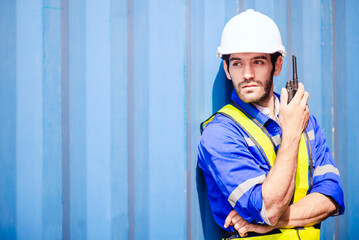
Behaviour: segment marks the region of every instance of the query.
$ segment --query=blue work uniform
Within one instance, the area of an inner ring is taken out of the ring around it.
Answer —
[[[240,215],[245,220],[250,223],[266,224],[266,216],[263,216],[263,212],[262,184],[270,170],[270,166],[267,161],[263,156],[257,146],[248,144],[247,140],[249,135],[230,118],[221,114],[216,114],[212,121],[207,124],[202,134],[198,149],[198,165],[202,169],[208,190],[209,201],[214,218],[218,225],[224,229],[224,223],[227,216],[233,208],[229,202],[229,198],[232,192],[239,188],[241,189],[241,196],[235,204],[234,208]],[[308,180],[313,183],[306,194],[317,192],[332,198],[338,204],[338,209],[337,214],[344,214],[344,205],[343,192],[341,183],[339,173],[326,142],[326,139],[320,128],[315,117],[311,116],[308,123],[306,131],[309,137],[312,157],[313,161],[313,171],[308,171]],[[251,104],[245,103],[241,101],[233,89],[231,100],[266,128],[273,140],[277,151],[280,145],[282,129],[277,122],[262,113],[255,107]],[[233,226],[230,226],[226,231],[233,231]]]

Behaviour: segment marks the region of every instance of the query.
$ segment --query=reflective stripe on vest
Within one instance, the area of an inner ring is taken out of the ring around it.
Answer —
[[[232,105],[228,104],[200,125],[202,131],[210,121],[211,122],[216,114],[221,114],[227,116],[240,126],[247,134],[252,141],[257,147],[270,166],[272,167],[276,158],[276,151],[269,136],[266,135],[261,128],[244,113],[239,109]],[[309,157],[310,151],[308,152],[306,141],[310,144],[307,133],[301,135],[301,139],[299,145],[295,187],[293,203],[295,203],[307,195],[309,187],[308,175],[309,167]],[[283,233],[247,238],[249,239],[297,239],[297,230],[293,229],[279,229]],[[310,227],[306,227],[305,230],[300,230],[300,236],[306,237],[308,233],[312,237],[308,239],[319,239],[320,231],[321,230]],[[296,237],[292,238],[294,233]],[[271,238],[277,235],[279,235],[275,238]]]
[[[240,238],[233,238],[230,240],[264,240],[262,239],[271,240],[319,240],[320,238],[320,229],[319,229],[312,227],[305,227],[302,229],[280,229],[281,233],[267,235],[261,236],[248,237]]]

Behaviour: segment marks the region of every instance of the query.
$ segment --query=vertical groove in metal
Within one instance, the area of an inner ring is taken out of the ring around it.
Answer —
[[[334,94],[333,92],[334,102],[334,127],[335,125],[334,134],[334,159],[337,160],[337,133],[336,129],[337,123],[337,117],[336,119],[337,113],[337,90],[336,92],[337,86],[337,78],[336,76],[337,72],[336,63],[337,65],[336,56],[336,23],[335,4],[335,0],[332,1],[333,21],[333,82]]]
[[[340,171],[344,194],[348,194],[350,189],[349,188],[348,173],[347,169],[348,165],[348,122],[347,115],[348,117],[347,88],[347,41],[347,35],[346,31],[347,27],[346,12],[346,1],[333,1],[333,32],[334,36],[333,51],[333,63],[334,67],[333,71],[334,77],[334,105],[335,147],[335,158]],[[340,236],[341,239],[347,239],[350,235],[351,230],[350,227],[350,221],[348,222],[346,217],[348,214],[345,215],[336,220],[335,225],[336,236]],[[346,211],[350,208],[348,199],[349,195],[344,195]]]
[[[88,66],[87,59],[88,34],[87,31],[86,12],[87,6],[85,0],[78,1],[68,1],[69,26],[68,27],[69,49],[68,53],[69,57],[69,137],[69,148],[70,188],[70,235],[71,239],[88,239],[87,231],[88,227],[87,214],[88,203],[87,198],[88,193],[87,188],[87,176],[88,156],[86,152],[87,138],[86,126],[88,125],[86,104],[87,94],[86,90],[88,85],[86,71]]]
[[[312,79],[319,79],[315,82],[320,82],[320,86],[313,83],[305,86],[305,87],[309,86],[309,90],[316,91],[314,94],[310,93],[312,99],[311,106],[314,107],[310,110],[315,112],[315,109],[321,113],[316,117],[321,117],[320,122],[321,128],[327,139],[327,145],[333,156],[334,152],[334,99],[333,94],[336,90],[333,86],[334,80],[333,70],[335,66],[333,63],[333,17],[332,0],[321,0],[320,3],[321,8],[316,15],[320,21],[320,37],[321,43],[320,48],[318,42],[314,44],[316,45],[315,52],[320,50],[320,60],[318,70],[320,69],[321,73]],[[329,218],[322,223],[321,228],[321,239],[332,239],[335,234],[336,223],[337,217],[333,218]],[[315,20],[311,22],[316,26]],[[308,43],[303,45],[307,48]],[[307,64],[307,69],[310,68]],[[318,17],[320,12],[320,18]],[[313,47],[311,51],[314,51]],[[310,56],[314,58],[316,56]],[[316,8],[318,8],[318,4]],[[317,118],[318,122],[319,118]]]
[[[185,106],[185,110],[186,116],[185,114],[186,134],[186,146],[187,168],[187,191],[186,189],[187,194],[186,198],[187,204],[186,209],[187,207],[186,219],[187,219],[186,223],[187,227],[187,240],[191,240],[191,200],[192,196],[191,177],[192,173],[191,168],[191,124],[190,126],[191,120],[191,58],[190,60],[191,52],[191,0],[186,0],[186,64],[186,68],[185,91],[185,99],[186,103]]]
[[[43,1],[42,10],[42,51],[38,53],[41,57],[42,61],[42,70],[41,87],[43,99],[41,103],[42,119],[42,142],[41,140],[42,152],[41,162],[42,168],[42,184],[38,186],[41,188],[41,204],[42,212],[41,216],[43,224],[41,231],[43,239],[52,239],[62,237],[62,138],[62,96],[61,89],[62,85],[61,72],[61,65],[62,61],[61,56],[61,2]]]
[[[128,53],[127,58],[128,56],[128,179],[128,187],[128,191],[129,200],[128,198],[129,210],[129,240],[134,240],[134,146],[134,85],[134,37],[133,26],[134,28],[133,19],[133,0],[128,0],[128,8],[127,35]]]
[[[128,11],[127,0],[111,0],[110,3],[110,34],[109,38],[110,40],[110,80],[111,88],[110,92],[111,98],[111,140],[110,144],[111,152],[110,164],[111,198],[111,239],[128,239],[128,231],[129,227],[128,220],[128,214],[129,210],[128,205],[128,177],[128,118],[127,114],[128,102],[128,81],[127,33],[127,19]]]
[[[61,98],[62,102],[61,108],[62,106],[62,239],[70,239],[70,174],[69,151],[69,37],[68,39],[69,31],[69,5],[68,0],[61,0],[61,7],[62,8],[61,15],[61,81],[62,94]]]
[[[334,160],[337,161],[337,150],[338,152],[337,145],[337,94],[337,90],[336,92],[337,86],[337,78],[336,76],[337,72],[336,63],[337,65],[336,56],[336,27],[335,0],[332,0],[332,19],[333,25],[332,29],[333,33],[332,32],[333,42],[332,48],[333,54],[333,89],[334,109],[334,115],[333,119],[334,123],[333,129],[333,143],[332,143],[334,147]],[[335,218],[335,228],[334,239],[338,239],[338,218],[339,217]]]

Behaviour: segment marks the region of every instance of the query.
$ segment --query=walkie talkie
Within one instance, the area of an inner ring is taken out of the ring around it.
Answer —
[[[288,93],[288,103],[292,100],[298,89],[298,82],[297,69],[296,56],[294,55],[292,55],[293,73],[293,80],[288,81],[286,84],[286,89]]]

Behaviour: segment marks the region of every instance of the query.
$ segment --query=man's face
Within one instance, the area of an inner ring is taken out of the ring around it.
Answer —
[[[279,57],[275,65],[275,69],[272,74],[273,68],[269,54],[259,53],[236,53],[230,55],[229,62],[229,71],[225,62],[224,63],[224,67],[227,77],[232,80],[235,91],[241,100],[247,103],[255,103],[260,104],[269,100],[273,93],[273,75],[277,76],[280,73],[282,61],[282,57]],[[278,68],[280,64],[280,70]]]

